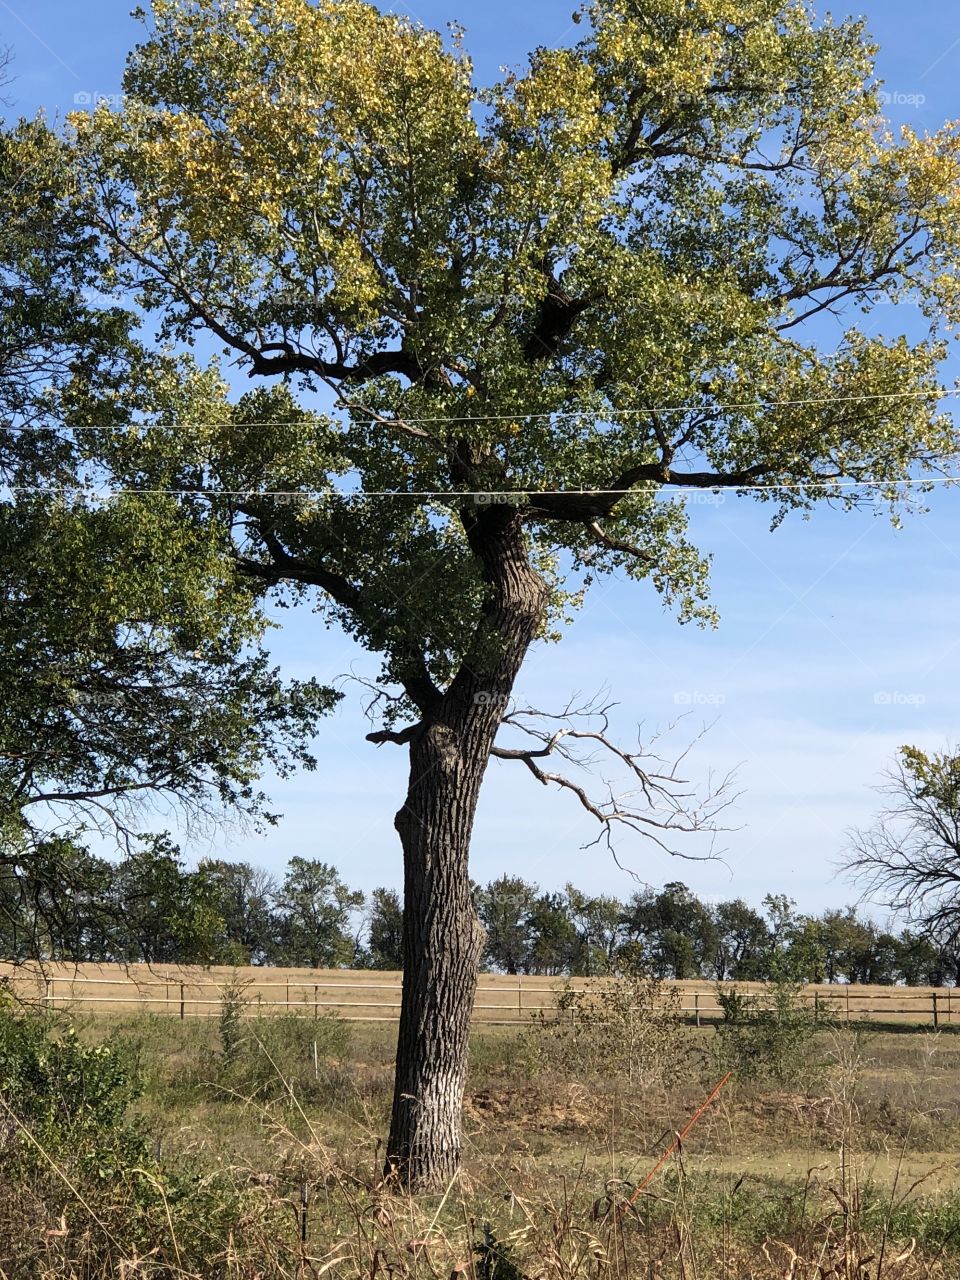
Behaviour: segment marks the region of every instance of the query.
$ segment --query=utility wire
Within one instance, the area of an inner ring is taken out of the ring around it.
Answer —
[[[677,406],[656,406],[625,408],[588,408],[567,411],[457,416],[412,417],[362,416],[357,420],[366,424],[421,426],[441,424],[469,424],[512,421],[564,420],[591,417],[604,421],[626,416],[685,414],[708,411],[715,413],[811,406],[934,398],[938,401],[960,395],[959,387],[954,389],[878,393],[850,396],[829,396],[768,401],[762,400],[715,405],[694,403]],[[57,429],[76,431],[127,431],[139,425],[147,429],[186,429],[223,426],[243,427],[285,427],[316,424],[316,419],[326,415],[318,410],[314,416],[283,420],[237,422],[231,419],[200,421],[181,421],[159,424],[63,424],[61,428],[38,424],[0,424],[0,431],[47,431]],[[350,405],[338,404],[335,409],[350,409]]]
[[[80,486],[18,486],[7,486],[11,494],[34,494],[112,498],[138,495],[250,500],[266,498],[284,501],[322,501],[332,499],[355,501],[371,499],[473,499],[480,503],[494,504],[544,496],[579,496],[592,497],[637,496],[651,490],[639,488],[593,488],[494,490],[261,490],[254,489],[232,490],[189,488],[95,488]],[[816,488],[851,489],[925,486],[960,483],[960,476],[943,476],[873,480],[814,479],[797,483],[771,484],[660,485],[655,492],[718,494],[727,489],[737,492],[801,492]]]

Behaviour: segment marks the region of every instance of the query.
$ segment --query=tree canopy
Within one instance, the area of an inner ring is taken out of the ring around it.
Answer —
[[[203,328],[250,374],[334,389],[349,421],[307,417],[285,396],[248,401],[247,417],[264,425],[225,433],[221,423],[159,433],[109,459],[124,483],[294,492],[323,499],[291,506],[271,497],[238,498],[250,572],[265,581],[319,586],[329,613],[385,660],[385,677],[406,695],[390,714],[420,715],[474,646],[485,594],[468,493],[512,495],[558,614],[583,584],[564,592],[562,567],[648,576],[684,617],[706,617],[704,559],[685,540],[682,501],[656,501],[661,487],[757,486],[780,510],[832,495],[845,504],[897,498],[892,482],[955,448],[952,422],[937,410],[943,333],[958,316],[955,280],[960,164],[956,131],[893,139],[884,123],[862,22],[812,24],[806,6],[775,0],[674,4],[656,0],[600,0],[587,9],[589,34],[574,48],[540,49],[498,85],[478,91],[461,45],[361,2],[157,1],[146,40],[130,58],[123,108],[74,116],[80,182],[117,278],[160,316],[164,336],[190,341]],[[899,297],[908,286],[922,296],[931,334],[919,343],[869,333],[849,319],[826,354],[814,318]],[[346,474],[365,492],[397,491],[408,496],[356,505],[331,491]]]

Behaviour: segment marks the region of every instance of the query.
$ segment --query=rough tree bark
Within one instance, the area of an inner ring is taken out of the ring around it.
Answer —
[[[395,821],[404,852],[403,984],[392,1121],[387,1150],[387,1169],[407,1187],[419,1189],[440,1186],[457,1172],[461,1154],[461,1109],[466,1077],[468,1037],[484,933],[471,901],[468,854],[479,794],[496,735],[522,662],[543,621],[547,589],[531,565],[519,513],[511,506],[480,507],[464,522],[489,590],[471,652],[447,690],[427,713],[411,736],[409,790]]]

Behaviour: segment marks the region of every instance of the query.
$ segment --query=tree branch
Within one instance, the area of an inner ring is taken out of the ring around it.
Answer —
[[[711,488],[734,488],[755,483],[768,470],[765,463],[732,472],[681,472],[661,463],[649,463],[627,469],[615,476],[604,486],[591,490],[556,493],[532,493],[527,496],[527,504],[524,509],[527,514],[567,522],[583,523],[589,525],[610,514],[629,491],[644,483],[655,484],[662,487]]]
[[[517,748],[495,745],[491,753],[495,758],[521,762],[543,786],[554,785],[573,794],[581,807],[602,826],[594,844],[604,838],[611,849],[613,831],[620,826],[641,834],[671,855],[689,858],[696,856],[672,847],[671,833],[686,835],[709,834],[712,848],[706,857],[713,857],[712,841],[721,829],[716,822],[719,814],[737,799],[730,792],[732,777],[726,777],[700,800],[677,772],[690,747],[671,762],[651,751],[651,743],[634,752],[623,749],[612,740],[609,731],[609,707],[593,702],[580,707],[569,705],[558,717],[528,708],[505,715],[502,723],[541,743],[536,747]],[[608,781],[606,798],[594,797],[587,785],[568,774],[545,770],[539,762],[555,756],[567,761],[575,770],[592,771],[603,757],[626,769],[632,789],[618,794]],[[549,729],[539,724],[546,719],[565,722],[561,728]],[[579,720],[591,722],[592,728],[576,728]]]

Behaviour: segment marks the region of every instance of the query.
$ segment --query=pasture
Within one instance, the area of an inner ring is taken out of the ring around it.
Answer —
[[[652,1278],[907,1280],[960,1275],[960,1039],[951,1030],[850,1022],[789,1024],[790,1011],[746,1047],[705,1018],[699,1028],[671,991],[636,989],[631,1008],[561,1004],[520,1026],[475,1025],[472,1041],[463,1172],[443,1195],[411,1198],[382,1181],[382,1136],[389,1121],[395,1027],[387,1022],[352,1022],[312,1010],[257,1010],[242,987],[229,987],[207,1018],[139,1010],[50,1012],[54,1040],[75,1026],[80,1044],[115,1047],[142,1087],[127,1109],[148,1156],[143,1171],[163,1193],[151,1209],[127,1177],[121,1188],[85,1168],[81,1142],[65,1143],[32,1176],[0,1189],[0,1264],[3,1274],[212,1276],[466,1277],[470,1280]],[[734,1075],[682,1144],[643,1190],[641,1184],[717,1079],[733,1067]]]
[[[225,989],[236,988],[242,998],[243,1016],[296,1013],[308,1017],[335,1016],[345,1021],[396,1022],[400,1007],[401,974],[394,971],[303,968],[74,963],[49,963],[42,966],[16,966],[0,961],[0,980],[6,975],[19,996],[47,1009],[116,1014],[139,1012],[180,1018],[217,1017]],[[821,1008],[841,1023],[869,1022],[878,1025],[941,1028],[960,1027],[960,992],[950,988],[808,983],[797,996],[815,1011]],[[475,1027],[522,1026],[554,1007],[557,992],[565,987],[575,990],[597,986],[599,979],[481,973],[472,1012]],[[723,1017],[716,983],[704,978],[665,982],[677,996],[679,1014],[696,1025]],[[738,991],[756,994],[764,991],[765,983],[737,982]]]

